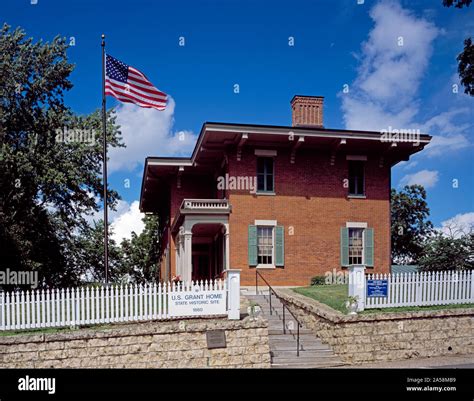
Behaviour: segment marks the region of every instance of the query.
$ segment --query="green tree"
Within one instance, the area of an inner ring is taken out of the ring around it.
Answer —
[[[462,52],[457,56],[458,66],[458,72],[461,80],[461,84],[465,87],[464,92],[474,97],[474,45],[470,37],[465,39],[464,44],[464,48]],[[443,4],[445,7],[449,7],[453,6],[460,9],[464,7],[469,7],[473,0],[443,0]]]
[[[103,246],[104,242],[104,224],[103,219],[81,228],[80,232],[75,236],[71,242],[71,246],[68,250],[68,259],[69,263],[73,268],[74,274],[77,275],[80,282],[95,283],[99,283],[104,282],[105,278],[104,255],[104,250]],[[108,257],[109,255],[109,278],[110,282],[120,282],[123,278],[123,252],[121,248],[112,237],[113,233],[112,228],[109,228]]]
[[[419,260],[419,265],[422,270],[427,271],[434,271],[461,270],[474,269],[474,234],[466,234],[458,238],[447,236],[441,233],[436,233],[426,244],[422,256]]]
[[[68,62],[66,52],[68,46],[64,38],[56,37],[50,43],[36,42],[26,36],[25,32],[18,28],[12,31],[6,23],[0,31],[0,81],[1,85],[0,132],[0,245],[1,252],[0,269],[38,270],[42,285],[70,285],[78,282],[80,274],[74,271],[71,255],[76,235],[88,225],[83,215],[99,210],[96,199],[102,197],[103,184],[101,174],[102,158],[101,135],[101,116],[99,110],[87,116],[77,116],[63,103],[64,92],[72,88],[69,78],[74,66]],[[110,147],[123,146],[113,113],[109,111],[107,139]],[[108,190],[108,200],[113,209],[119,196],[114,190]],[[85,141],[78,136],[86,134],[94,140]],[[66,137],[57,134],[67,132]]]
[[[457,59],[459,63],[458,68],[459,75],[461,79],[461,82],[464,87],[464,92],[474,97],[474,45],[470,37],[464,40],[464,48],[463,52],[458,55]]]
[[[159,265],[158,264],[161,254],[159,222],[157,216],[147,215],[142,219],[145,225],[144,230],[138,235],[133,231],[131,240],[124,239],[121,244],[123,255],[123,262],[121,270],[121,275],[128,274],[132,281],[138,282],[159,281],[160,277]]]
[[[391,193],[391,228],[392,250],[392,261],[396,263],[416,263],[421,255],[423,250],[424,242],[432,231],[433,227],[432,223],[428,220],[429,214],[429,209],[426,200],[426,191],[421,185],[412,185],[406,186],[398,192],[392,188]]]

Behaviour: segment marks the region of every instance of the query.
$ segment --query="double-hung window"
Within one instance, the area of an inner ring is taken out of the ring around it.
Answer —
[[[340,242],[341,260],[341,266],[362,265],[369,267],[374,267],[374,228],[368,227],[366,222],[347,222],[345,227],[341,227],[341,238]]]
[[[274,265],[274,227],[270,226],[257,226],[257,259],[258,265]]]
[[[361,196],[365,195],[365,191],[364,162],[352,160],[348,162],[349,178],[349,195]]]
[[[274,161],[272,157],[257,157],[257,192],[274,192]]]
[[[349,265],[359,265],[363,264],[364,244],[364,228],[349,228]]]

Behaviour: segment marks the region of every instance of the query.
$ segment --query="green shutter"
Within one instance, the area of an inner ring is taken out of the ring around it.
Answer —
[[[340,244],[341,262],[341,266],[348,266],[349,264],[349,230],[348,228],[342,227],[340,233]]]
[[[283,267],[284,265],[284,227],[282,226],[276,226],[275,229],[275,266],[279,267]]]
[[[375,266],[374,265],[374,239],[373,228],[368,228],[364,230],[364,247],[365,265],[371,267]]]
[[[254,225],[249,225],[248,228],[248,262],[249,266],[256,266],[257,264],[257,227]]]

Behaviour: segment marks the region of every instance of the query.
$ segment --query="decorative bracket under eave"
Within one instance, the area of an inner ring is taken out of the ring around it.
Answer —
[[[242,148],[247,141],[248,139],[248,135],[247,133],[243,133],[241,136],[237,149],[237,161],[241,161]]]
[[[393,149],[397,147],[397,143],[395,142],[393,142],[389,144],[382,153],[379,160],[379,166],[380,168],[384,167],[385,158],[388,153]]]
[[[346,139],[341,139],[333,148],[331,154],[330,161],[330,165],[333,166],[334,166],[336,158],[337,152],[341,145],[346,145],[347,141]]]
[[[184,166],[180,166],[178,170],[177,179],[177,188],[180,189],[181,187],[181,177],[182,173],[184,170]]]
[[[295,158],[297,149],[303,144],[305,140],[303,136],[299,136],[297,141],[293,144],[292,151],[291,149],[290,163],[293,164],[295,163]]]

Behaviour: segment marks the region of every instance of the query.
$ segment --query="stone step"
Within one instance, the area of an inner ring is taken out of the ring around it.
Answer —
[[[333,362],[280,362],[271,364],[271,368],[276,369],[305,369],[326,368],[334,368],[344,366],[344,363],[335,361]]]
[[[300,350],[331,350],[331,348],[326,346],[326,345],[315,342],[300,342],[299,347],[300,345]],[[274,349],[280,349],[282,350],[287,349],[292,350],[296,350],[296,341],[289,341],[285,342],[279,341],[281,342],[276,342],[270,341],[269,343],[273,350]]]
[[[271,368],[323,368],[343,366],[344,364],[333,352],[330,346],[322,343],[311,330],[301,325],[299,331],[300,349],[299,356],[296,355],[297,337],[297,325],[298,323],[287,309],[285,309],[285,321],[286,325],[293,324],[293,329],[290,330],[287,325],[286,334],[283,333],[283,305],[276,297],[272,296],[272,304],[271,311],[268,297],[258,296],[247,296],[247,298],[259,304],[262,316],[268,321],[269,343],[271,354]]]
[[[320,358],[327,359],[335,358],[336,360],[340,358],[335,357],[331,350],[300,350],[299,356],[296,355],[296,349],[291,350],[279,351],[272,351],[272,360],[281,359],[287,359],[298,358],[303,360]]]

